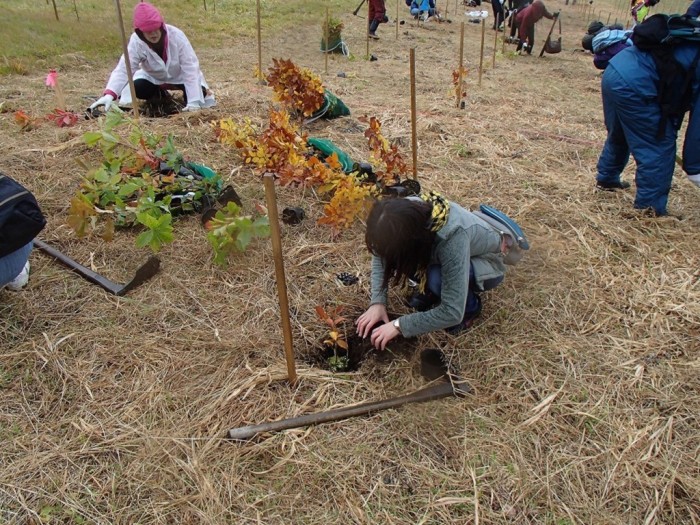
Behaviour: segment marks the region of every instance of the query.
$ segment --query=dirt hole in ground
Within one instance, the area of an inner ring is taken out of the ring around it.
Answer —
[[[379,351],[372,346],[370,337],[362,338],[353,332],[344,339],[348,346],[347,350],[333,344],[324,344],[322,339],[309,359],[310,363],[323,369],[338,373],[355,371],[359,370],[366,360],[371,360],[378,364],[387,364],[398,357],[407,357],[418,351],[416,346],[417,340],[399,337],[390,342],[389,350]]]

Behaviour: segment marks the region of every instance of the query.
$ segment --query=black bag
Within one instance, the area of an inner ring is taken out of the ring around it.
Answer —
[[[46,221],[36,200],[29,190],[8,176],[0,172],[0,257],[3,257],[21,248],[33,240],[40,231],[45,227]]]
[[[556,54],[561,52],[562,48],[561,23],[561,18],[557,16],[558,20],[559,30],[559,35],[557,40],[553,40],[551,34],[547,37],[545,44],[544,51],[549,54]]]
[[[637,48],[652,55],[659,76],[658,99],[661,110],[661,118],[656,139],[661,139],[664,135],[667,123],[670,119],[676,130],[680,129],[684,115],[690,108],[692,100],[692,82],[700,56],[700,21],[686,16],[678,15],[655,14],[633,28],[632,41]],[[674,45],[682,42],[695,42],[699,49],[687,71],[674,57]]]

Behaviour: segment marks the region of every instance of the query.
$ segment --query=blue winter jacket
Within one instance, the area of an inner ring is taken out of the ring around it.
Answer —
[[[686,12],[686,16],[687,15],[691,17],[696,17],[700,16],[700,0],[694,0]]]
[[[650,103],[657,101],[659,77],[651,54],[640,50],[634,46],[623,50],[613,57],[608,64],[608,68],[616,70],[625,81],[630,89],[643,99]],[[700,44],[683,44],[677,46],[674,52],[674,57],[685,69],[689,68],[695,56],[700,50]],[[693,81],[693,101],[697,103],[700,86],[700,63],[695,72],[695,77]]]
[[[624,82],[633,97],[639,101],[638,110],[643,111],[645,107],[650,108],[658,105],[658,98],[657,94],[659,77],[651,54],[632,46],[621,51],[610,60],[605,75],[610,69],[619,73],[620,82]],[[683,149],[683,169],[690,175],[700,174],[700,108],[698,104],[700,92],[700,64],[698,64],[692,84],[693,95]],[[688,68],[697,54],[700,50],[700,44],[685,44],[675,47],[674,56],[684,68]]]

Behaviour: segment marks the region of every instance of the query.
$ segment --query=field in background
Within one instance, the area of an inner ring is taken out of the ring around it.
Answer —
[[[384,131],[410,162],[409,48],[416,47],[420,183],[470,207],[486,201],[513,215],[527,233],[533,249],[499,288],[486,294],[483,317],[469,333],[454,337],[437,332],[409,342],[414,351],[372,355],[355,374],[334,375],[312,366],[324,329],[313,307],[343,305],[352,319],[368,304],[368,261],[361,223],[337,238],[317,222],[324,203],[312,190],[279,188],[278,205],[304,207],[308,217],[299,227],[283,226],[282,235],[300,382],[294,389],[286,385],[274,268],[269,242],[257,242],[224,269],[215,266],[197,216],[177,220],[175,243],[161,251],[162,270],[153,280],[122,298],[112,297],[34,251],[30,284],[22,293],[0,293],[0,523],[172,524],[176,523],[433,524],[700,524],[700,299],[698,242],[700,193],[677,171],[666,218],[656,219],[632,209],[633,192],[603,193],[594,191],[595,163],[605,137],[600,100],[600,77],[589,56],[576,51],[589,19],[580,7],[549,1],[548,8],[562,10],[564,52],[540,59],[498,52],[492,69],[493,32],[486,30],[486,70],[478,87],[479,25],[466,23],[467,104],[457,110],[451,91],[463,15],[450,10],[451,23],[415,25],[402,2],[399,38],[392,26],[382,26],[370,50],[379,60],[365,61],[364,20],[351,14],[358,2],[331,2],[331,12],[346,23],[344,34],[354,58],[332,57],[327,75],[319,46],[326,3],[276,0],[264,3],[263,61],[285,57],[314,70],[352,110],[352,117],[312,123],[305,132],[330,139],[358,161],[369,155],[361,115],[379,117]],[[125,282],[149,253],[134,247],[135,232],[119,231],[113,243],[77,238],[66,224],[67,207],[84,171],[75,160],[95,165],[101,156],[81,143],[81,134],[99,128],[95,120],[62,129],[46,124],[22,133],[12,119],[14,109],[41,116],[53,108],[53,95],[42,83],[49,67],[58,66],[69,107],[81,111],[100,93],[120,51],[111,2],[79,2],[81,17],[92,21],[76,24],[70,2],[59,2],[61,23],[44,2],[12,2],[0,25],[4,54],[25,62],[27,75],[0,75],[0,169],[33,189],[50,222],[41,237],[114,281]],[[159,1],[166,20],[187,31],[220,104],[212,111],[143,122],[158,132],[174,134],[177,146],[193,160],[209,164],[238,189],[247,210],[264,200],[262,185],[234,152],[216,143],[211,123],[228,116],[266,122],[272,94],[253,77],[257,56],[253,2],[206,2]],[[227,429],[405,393],[425,384],[417,372],[420,349],[441,347],[476,391],[464,400],[450,399],[235,444],[222,439]],[[358,286],[339,286],[334,274],[345,271],[362,276]],[[401,297],[394,294],[391,310],[405,313]],[[540,43],[551,24],[545,19],[536,30]],[[633,162],[623,177],[633,181]],[[129,20],[133,1],[123,7]]]

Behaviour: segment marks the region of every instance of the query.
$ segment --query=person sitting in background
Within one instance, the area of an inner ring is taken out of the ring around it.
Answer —
[[[363,338],[371,335],[371,343],[378,349],[384,350],[388,343],[400,334],[406,337],[443,329],[455,333],[470,327],[481,311],[480,293],[498,286],[504,280],[505,268],[504,263],[513,264],[505,258],[511,247],[509,235],[503,235],[482,218],[434,192],[417,196],[381,200],[375,203],[368,217],[365,238],[367,248],[372,255],[371,274],[371,299],[369,308],[356,320],[357,332]],[[418,292],[411,301],[411,306],[421,311],[402,316],[390,323],[387,312],[387,294],[389,284],[399,285],[410,284],[413,279],[418,283]]]
[[[160,105],[172,99],[167,90],[178,90],[184,93],[185,111],[194,111],[215,106],[216,101],[208,86],[200,69],[198,58],[185,34],[176,27],[165,23],[159,11],[152,5],[146,2],[136,3],[133,18],[134,32],[129,40],[128,49],[136,97],[154,105]],[[124,56],[122,55],[117,65],[111,74],[102,97],[90,106],[91,111],[102,105],[107,112],[114,100],[119,99],[121,105],[128,105],[132,102]]]
[[[534,2],[517,13],[515,22],[517,26],[519,41],[516,51],[524,50],[530,55],[534,46],[535,34],[535,24],[544,17],[551,20],[555,19],[559,15],[558,11],[553,14],[548,12],[544,3],[540,0],[535,0]]]
[[[637,187],[634,208],[650,209],[658,216],[667,214],[667,205],[676,159],[676,145],[678,130],[683,119],[664,118],[658,98],[659,75],[652,54],[631,46],[621,51],[610,60],[602,78],[601,86],[605,124],[608,134],[597,165],[597,188],[612,191],[629,188],[630,184],[620,178],[631,153],[636,161],[635,183]],[[682,167],[691,182],[700,188],[700,108],[698,102],[700,91],[700,68],[696,68],[691,83],[691,99],[690,115],[684,142]],[[673,58],[687,71],[700,51],[700,45],[696,43],[683,43],[673,47]]]
[[[437,15],[435,0],[407,0],[407,4],[409,5],[411,15],[416,19],[427,21],[429,18]]]

